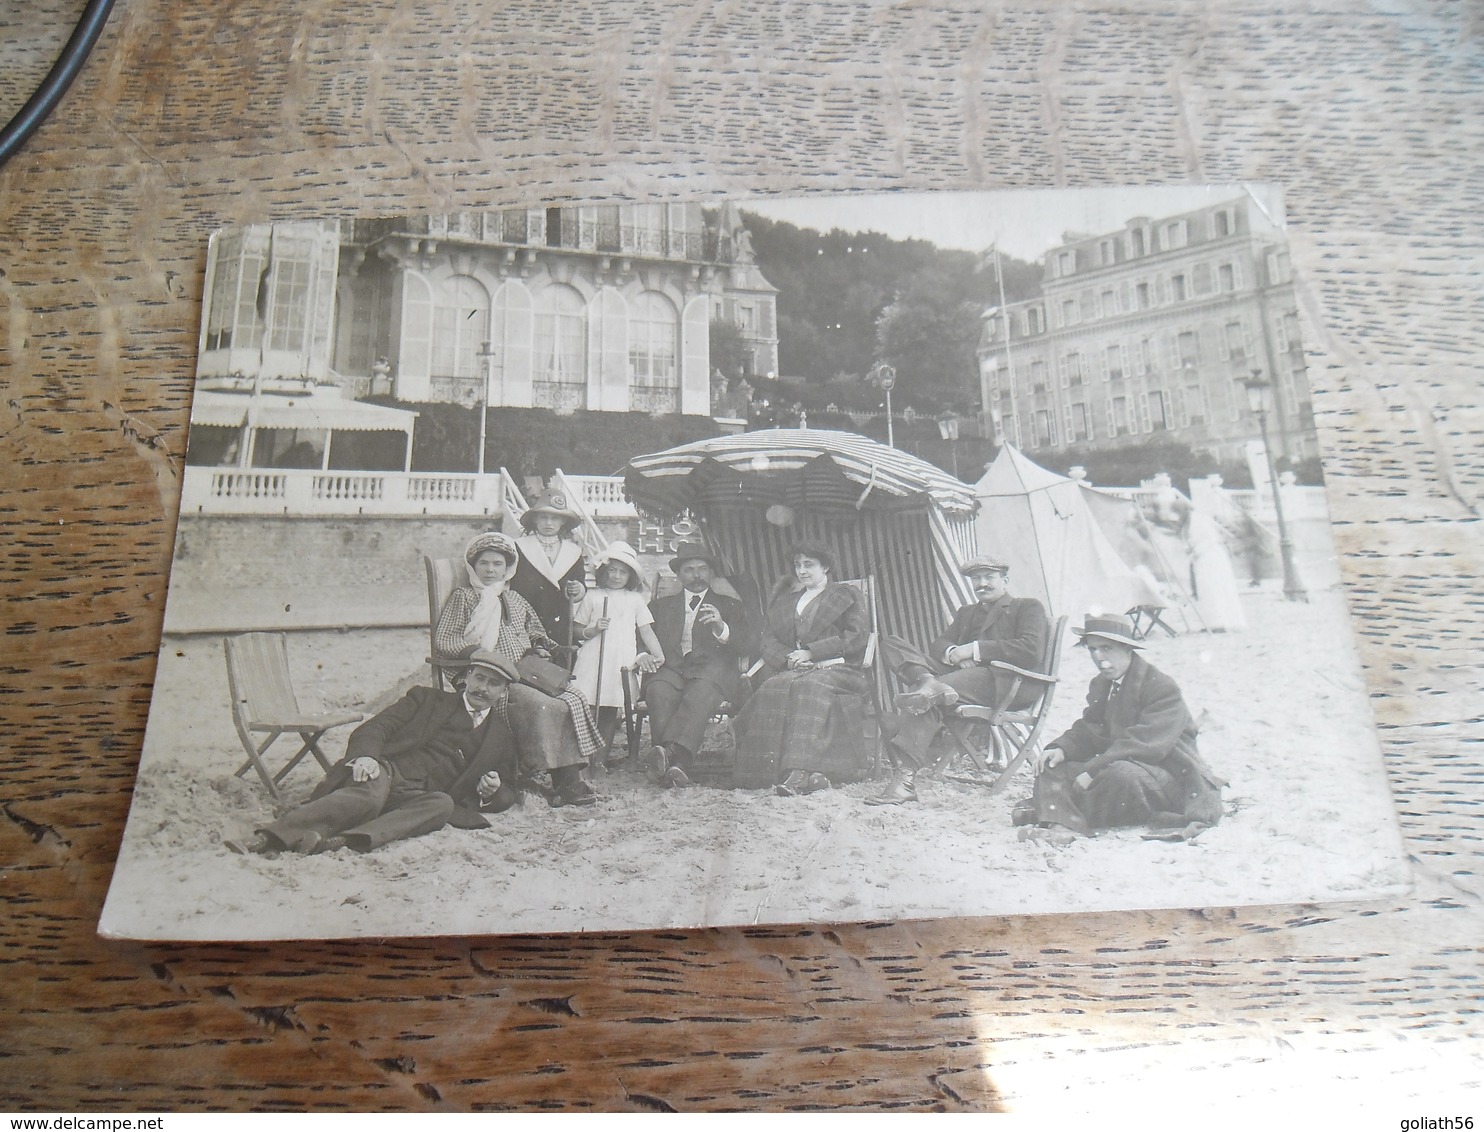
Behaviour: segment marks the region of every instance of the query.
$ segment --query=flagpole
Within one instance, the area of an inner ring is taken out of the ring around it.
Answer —
[[[1017,422],[1016,437],[1017,447],[1020,439],[1018,431],[1018,418],[1016,414],[1015,398],[1016,386],[1010,337],[1011,329],[1006,300],[1000,256],[997,239],[993,246],[1001,316],[1004,333],[1006,364],[1010,406],[1012,420]]]

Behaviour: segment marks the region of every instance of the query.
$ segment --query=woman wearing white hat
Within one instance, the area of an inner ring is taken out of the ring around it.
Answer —
[[[586,594],[574,613],[574,633],[581,644],[573,672],[574,685],[598,710],[598,726],[606,748],[605,759],[611,757],[612,743],[624,702],[622,669],[638,665],[646,671],[656,670],[664,661],[663,651],[653,628],[653,617],[645,597],[642,573],[636,553],[626,541],[615,541],[603,552],[593,566],[598,588]],[[641,638],[646,651],[641,654],[637,647]]]

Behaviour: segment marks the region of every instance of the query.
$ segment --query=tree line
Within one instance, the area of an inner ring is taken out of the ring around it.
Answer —
[[[977,352],[984,312],[1001,301],[994,265],[981,253],[943,248],[921,239],[898,240],[876,232],[818,231],[744,212],[758,264],[766,278],[779,289],[777,300],[780,378],[784,391],[809,409],[832,404],[847,409],[875,408],[883,396],[868,376],[883,361],[897,370],[892,407],[931,415],[976,412],[980,409]],[[1035,297],[1040,291],[1042,265],[1001,256],[1005,299],[1010,303]],[[724,348],[717,360],[728,377],[739,377],[735,360]]]

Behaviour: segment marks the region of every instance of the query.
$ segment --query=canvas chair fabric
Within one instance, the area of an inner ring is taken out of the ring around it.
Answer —
[[[251,633],[226,638],[224,644],[235,726],[248,759],[235,773],[239,778],[254,768],[275,800],[280,797],[279,785],[306,755],[312,754],[323,770],[329,771],[331,764],[318,745],[323,735],[332,728],[361,720],[361,712],[303,712],[293,689],[287,658],[285,636],[280,633]],[[270,747],[285,733],[297,734],[302,742],[299,751],[275,774],[270,771],[265,758]]]

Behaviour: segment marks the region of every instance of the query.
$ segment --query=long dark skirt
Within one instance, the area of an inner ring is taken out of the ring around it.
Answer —
[[[834,782],[853,781],[867,769],[863,731],[867,683],[861,670],[842,665],[822,669],[780,672],[770,678],[754,693],[733,723],[738,745],[732,783],[740,788],[762,788],[775,784],[793,770],[818,771]]]

